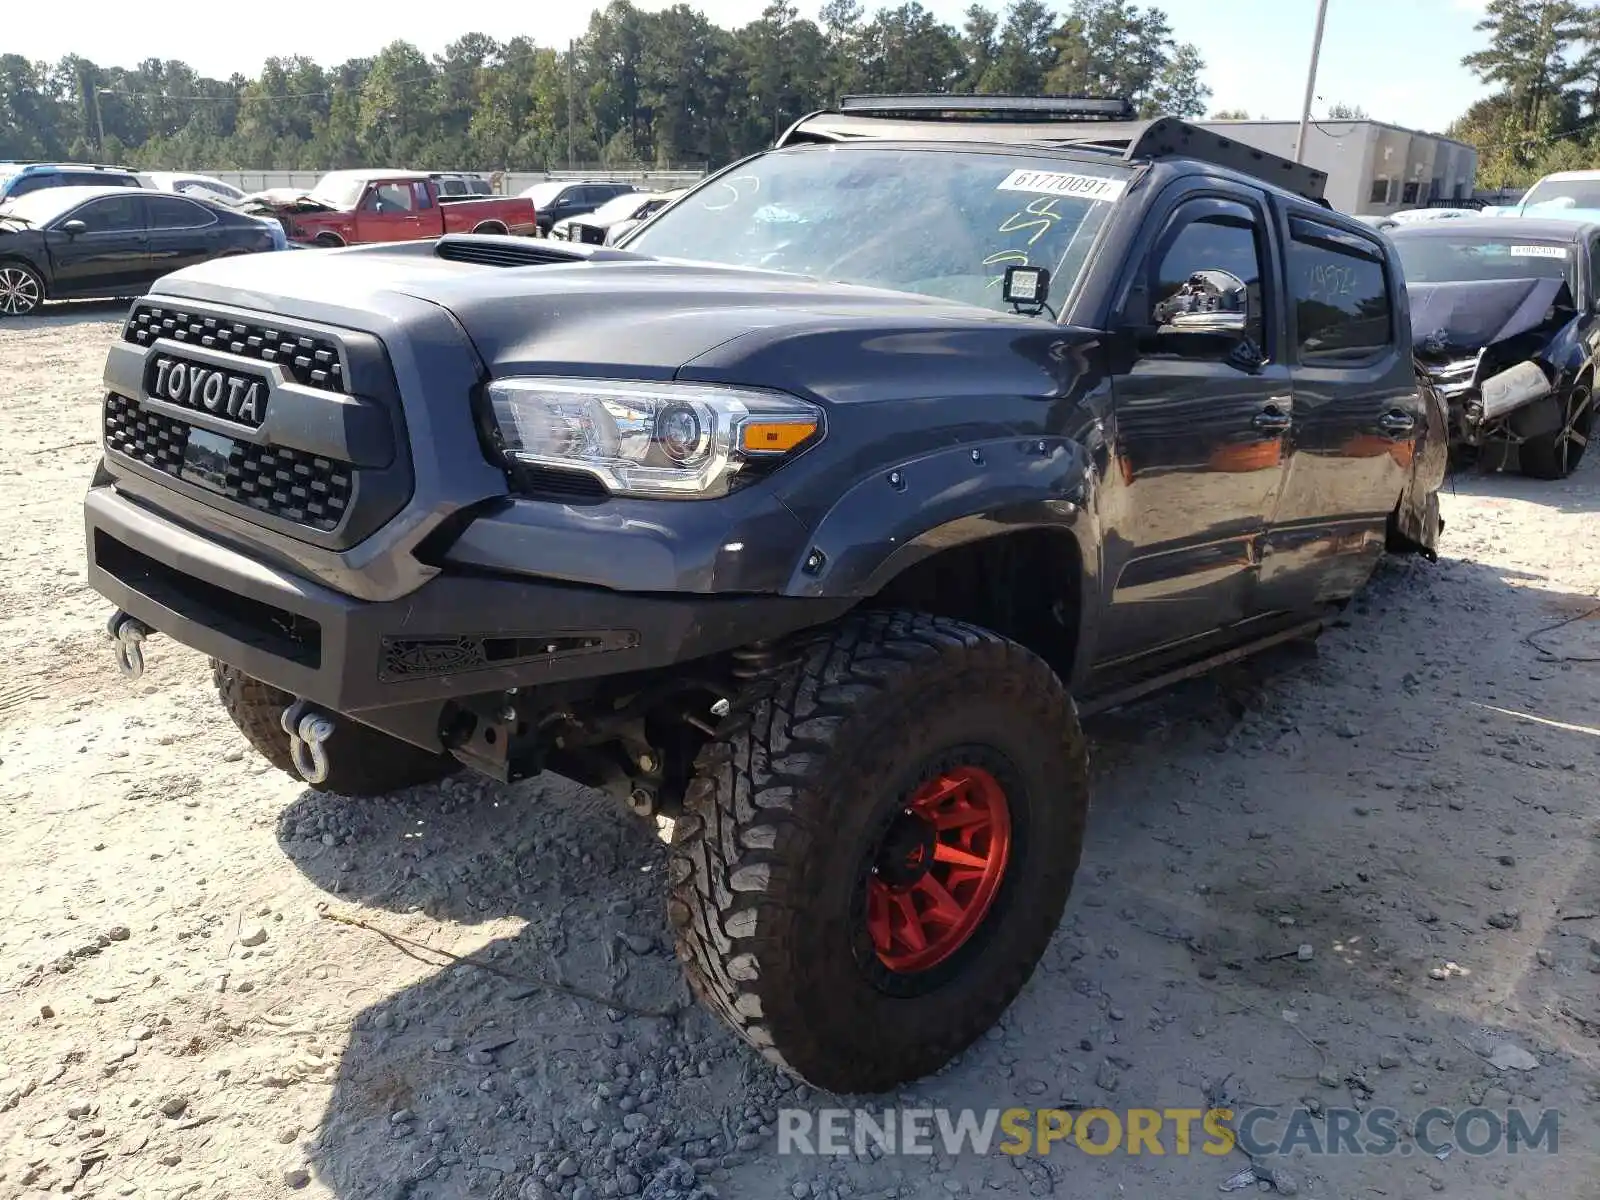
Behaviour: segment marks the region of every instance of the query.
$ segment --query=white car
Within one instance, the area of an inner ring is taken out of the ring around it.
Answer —
[[[1477,211],[1469,208],[1440,207],[1438,208],[1421,208],[1401,211],[1391,214],[1391,219],[1398,224],[1406,224],[1463,218],[1473,218],[1480,215]]]
[[[1579,170],[1549,174],[1538,180],[1516,204],[1484,208],[1483,216],[1522,216],[1571,220],[1585,223],[1600,221],[1600,170]]]
[[[554,239],[595,244],[612,244],[616,239],[684,194],[682,189],[669,192],[630,192],[617,196],[592,212],[560,219],[553,223],[548,236]]]
[[[235,204],[244,199],[246,194],[240,189],[217,178],[199,174],[168,172],[146,172],[140,176],[152,189],[183,194],[190,194],[206,199],[217,200],[226,204]]]

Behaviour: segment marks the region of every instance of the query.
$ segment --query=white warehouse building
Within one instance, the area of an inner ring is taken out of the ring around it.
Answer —
[[[1474,195],[1477,155],[1474,147],[1455,140],[1367,119],[1313,121],[1308,129],[1305,163],[1328,173],[1326,198],[1334,208],[1345,213],[1386,214],[1406,208],[1470,199]],[[1299,121],[1196,121],[1196,125],[1286,158],[1294,158],[1299,129]]]

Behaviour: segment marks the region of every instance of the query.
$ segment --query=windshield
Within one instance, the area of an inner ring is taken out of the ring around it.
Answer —
[[[1027,264],[1052,271],[1051,294],[1065,298],[1076,280],[1093,240],[1126,185],[1127,171],[1107,165],[1004,153],[844,146],[800,148],[770,153],[717,178],[661,212],[626,243],[629,249],[661,256],[788,272],[825,280],[915,292],[1006,311],[1000,290],[1006,266]]]
[[[48,221],[66,209],[74,206],[84,199],[81,189],[46,188],[7,199],[3,202],[3,211],[6,215],[17,217],[35,226]]]
[[[365,177],[333,173],[322,177],[309,194],[309,198],[330,208],[341,211],[355,209],[366,187]]]
[[[1566,208],[1600,208],[1600,177],[1582,179],[1546,180],[1535,185],[1523,199],[1522,206],[1551,204]]]
[[[1540,241],[1529,238],[1476,236],[1458,237],[1431,235],[1405,237],[1392,235],[1408,283],[1440,283],[1511,279],[1554,278],[1570,279],[1571,246],[1553,241]]]

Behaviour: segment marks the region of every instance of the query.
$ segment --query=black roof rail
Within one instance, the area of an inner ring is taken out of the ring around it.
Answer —
[[[1325,206],[1327,173],[1173,117],[1123,121],[1109,116],[1110,108],[1086,118],[1083,112],[1049,108],[1053,104],[1085,104],[1097,98],[896,96],[890,97],[846,97],[839,111],[815,112],[795,122],[776,142],[777,147],[809,142],[846,142],[860,140],[976,142],[1099,151],[1129,162],[1187,158],[1241,172]],[[1122,105],[1123,101],[1099,99],[1099,105]]]
[[[1128,98],[1067,95],[1022,96],[997,95],[888,94],[884,95],[850,95],[841,98],[839,110],[843,114],[903,115],[932,120],[967,117],[1001,121],[1023,121],[1060,119],[1126,121],[1136,118],[1136,109]]]

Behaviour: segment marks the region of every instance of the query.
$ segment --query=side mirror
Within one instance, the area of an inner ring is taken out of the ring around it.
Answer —
[[[67,234],[69,238],[77,236],[87,231],[87,226],[85,222],[79,219],[72,219],[63,223],[60,227],[61,231]]]
[[[1153,346],[1157,352],[1189,357],[1218,358],[1240,370],[1254,373],[1265,361],[1263,352],[1252,336],[1252,314],[1248,288],[1244,281],[1224,270],[1205,270],[1194,273],[1175,293],[1155,306]]]
[[[1248,331],[1249,299],[1247,285],[1236,276],[1222,270],[1204,270],[1195,273],[1171,296],[1157,305],[1154,314],[1158,336],[1193,334],[1231,334],[1242,336]]]

